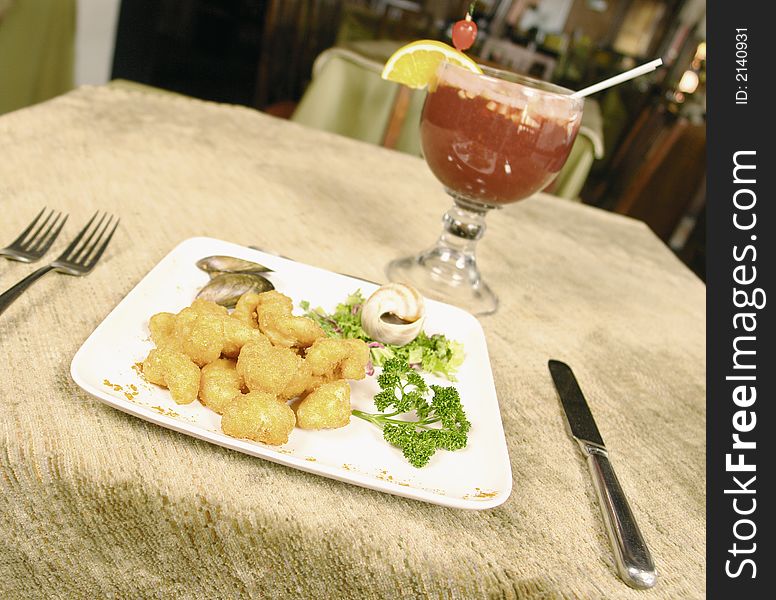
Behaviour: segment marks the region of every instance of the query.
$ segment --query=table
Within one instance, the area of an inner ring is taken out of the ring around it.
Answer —
[[[498,509],[476,512],[447,509],[339,483],[213,446],[120,413],[81,392],[68,376],[71,357],[100,321],[175,244],[191,236],[205,235],[268,248],[310,264],[380,280],[383,266],[393,256],[432,241],[449,201],[421,159],[266,116],[249,109],[121,89],[87,88],[0,118],[0,237],[10,239],[44,205],[69,211],[71,220],[53,255],[97,208],[120,214],[123,223],[102,262],[85,280],[50,274],[0,318],[0,351],[5,358],[0,386],[0,597],[311,597],[702,598],[705,592],[705,288],[641,222],[541,194],[492,215],[481,249],[482,269],[502,299],[499,313],[483,319],[513,470],[514,488],[510,499]],[[586,464],[564,429],[563,415],[545,363],[550,356],[571,363],[589,399],[621,481],[657,563],[662,579],[650,593],[631,590],[617,579]],[[0,263],[0,286],[3,290],[35,267]]]

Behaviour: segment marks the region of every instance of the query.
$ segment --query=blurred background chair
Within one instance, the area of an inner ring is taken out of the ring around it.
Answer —
[[[66,92],[73,87],[76,22],[76,0],[0,0],[0,114],[39,102]]]
[[[315,60],[312,79],[291,119],[298,123],[420,156],[420,147],[418,125],[425,94],[422,90],[410,90],[398,84],[381,79],[383,64],[350,49],[334,47],[325,51]]]
[[[601,112],[598,102],[591,98],[586,98],[582,120],[577,138],[566,162],[556,178],[545,191],[564,198],[579,201],[581,193],[596,160],[603,158],[605,151],[605,142]]]
[[[631,216],[646,222],[657,235],[667,243],[672,243],[672,238],[683,233],[680,226],[688,213],[697,214],[701,211],[705,194],[703,183],[705,179],[706,124],[692,122],[687,118],[672,111],[661,102],[646,106],[613,157],[609,169],[610,177],[599,183],[594,191],[596,203],[615,212]]]
[[[547,81],[551,79],[556,66],[556,60],[550,56],[538,51],[534,48],[519,45],[505,39],[497,39],[490,37],[484,43],[479,58],[492,63],[496,63],[504,68],[539,79]]]

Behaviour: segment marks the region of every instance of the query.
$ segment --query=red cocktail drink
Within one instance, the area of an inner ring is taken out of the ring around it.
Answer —
[[[523,199],[546,187],[559,172],[569,155],[581,121],[584,100],[572,96],[572,92],[550,84],[491,69],[482,74],[447,63],[442,63],[429,90],[421,119],[421,142],[426,161],[434,175],[442,182],[456,204],[443,216],[443,232],[434,246],[420,254],[391,261],[386,270],[390,280],[408,283],[418,288],[427,296],[459,305],[476,314],[487,314],[496,311],[498,304],[497,297],[483,281],[477,266],[475,248],[485,229],[484,217],[488,210]]]
[[[551,91],[554,86],[543,84],[550,92],[474,73],[446,64],[440,71],[436,85],[429,91],[421,121],[421,140],[425,158],[434,175],[449,189],[471,201],[492,205],[506,204],[525,198],[547,186],[564,165],[576,136],[581,118],[581,100],[570,101],[568,96]]]

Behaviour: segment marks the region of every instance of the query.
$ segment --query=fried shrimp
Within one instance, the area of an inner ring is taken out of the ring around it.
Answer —
[[[238,300],[234,310],[231,315],[231,317],[254,329],[258,329],[258,324],[256,316],[256,309],[259,302],[259,294],[251,292],[242,295]]]
[[[307,351],[305,360],[310,365],[313,376],[322,376],[328,380],[345,379],[359,380],[365,378],[366,368],[369,357],[369,348],[363,341],[355,339],[323,338],[316,341]]]
[[[224,345],[222,351],[223,355],[229,358],[237,358],[243,346],[253,340],[258,341],[265,340],[269,343],[265,336],[257,329],[255,329],[240,320],[229,317],[223,318],[224,338]]]
[[[242,376],[246,386],[251,391],[262,391],[279,397],[292,382],[300,369],[303,359],[290,349],[272,346],[266,338],[262,341],[254,340],[242,347],[237,363],[237,372]]]
[[[226,309],[210,301],[198,299],[177,314],[164,312],[153,315],[149,322],[151,338],[158,348],[169,348],[179,350],[188,356],[201,367],[218,359],[222,354],[228,358],[237,358],[241,349],[248,341],[264,337],[256,327],[248,324],[243,320],[231,317]]]
[[[235,397],[241,394],[243,386],[242,379],[236,370],[236,361],[227,359],[219,359],[203,367],[199,387],[199,400],[206,406],[218,414],[223,414],[226,405]]]
[[[303,399],[298,406],[296,412],[297,423],[300,428],[307,429],[330,429],[343,427],[349,423],[351,414],[350,395],[350,388],[347,382],[343,380],[338,380],[322,384]]]
[[[286,347],[307,348],[317,340],[326,336],[322,328],[310,318],[292,315],[293,304],[291,299],[275,290],[259,294],[256,310],[259,328],[270,340],[274,345]]]
[[[219,305],[212,301],[201,299],[195,299],[189,307],[196,312],[204,314],[209,314],[217,316],[228,316],[228,310],[224,307]]]
[[[253,391],[247,394],[234,397],[225,407],[221,423],[222,430],[228,435],[239,438],[245,438],[273,445],[286,444],[289,435],[295,426],[296,418],[294,413],[288,405],[278,401],[273,395],[262,392]]]
[[[321,383],[312,376],[311,367],[301,358],[297,371],[279,395],[280,399],[287,400],[302,395],[315,387],[315,385]]]
[[[369,355],[369,348],[361,340],[327,338],[322,328],[313,319],[292,315],[293,301],[276,290],[259,294],[250,292],[239,299],[233,312],[210,301],[198,299],[178,313],[163,312],[153,315],[149,322],[150,337],[156,346],[143,362],[143,373],[149,382],[168,388],[174,401],[179,404],[188,404],[198,398],[202,404],[222,416],[221,427],[226,435],[273,444],[285,444],[298,419],[300,427],[307,429],[337,428],[348,424],[350,419],[350,388],[345,379],[363,379]],[[294,398],[301,398],[295,413],[285,402]]]
[[[191,358],[200,367],[220,358],[224,343],[224,336],[223,317],[215,314],[190,307],[184,309],[177,315],[175,323],[175,333],[181,351]]]
[[[166,312],[162,312],[152,316],[149,321],[149,328],[152,340],[158,348],[177,348],[178,346],[175,334],[175,328],[176,314]]]
[[[194,401],[197,397],[200,385],[200,369],[190,358],[181,352],[168,348],[152,349],[143,363],[143,374],[149,382],[168,388],[172,398],[177,404],[188,404]]]

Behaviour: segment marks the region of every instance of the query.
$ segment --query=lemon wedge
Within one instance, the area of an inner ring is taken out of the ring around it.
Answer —
[[[408,44],[398,49],[387,61],[381,75],[383,79],[399,83],[415,89],[425,88],[432,80],[440,63],[444,61],[450,62],[475,73],[482,73],[480,67],[470,58],[461,52],[446,44],[435,40],[419,40]]]

